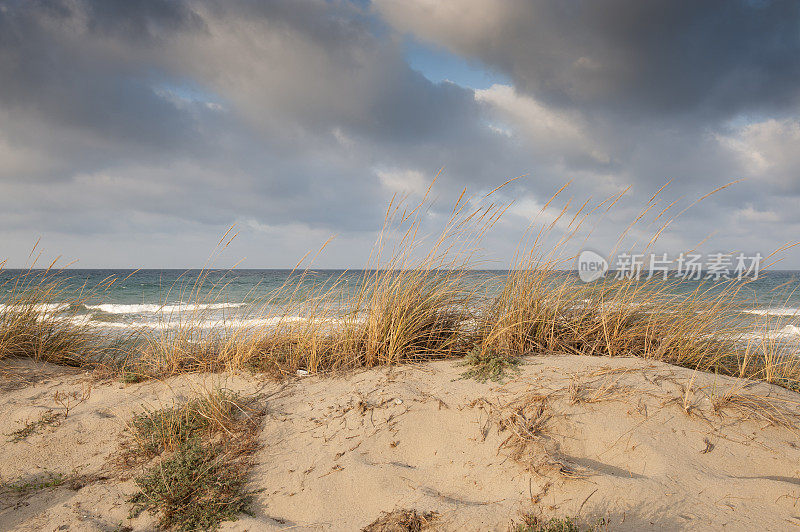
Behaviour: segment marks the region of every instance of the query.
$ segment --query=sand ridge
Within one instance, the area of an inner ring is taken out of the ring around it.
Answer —
[[[24,387],[6,386],[0,393],[0,481],[12,485],[58,473],[71,481],[23,494],[6,489],[0,495],[0,530],[54,530],[66,525],[72,530],[153,529],[157,520],[146,514],[130,520],[126,500],[135,490],[131,475],[115,459],[125,438],[125,424],[139,410],[183,402],[205,388],[220,387],[261,398],[266,409],[249,483],[257,492],[253,514],[222,525],[224,530],[359,530],[379,517],[381,512],[404,508],[438,512],[437,530],[508,530],[525,512],[577,517],[586,524],[605,517],[611,530],[674,529],[784,530],[800,523],[800,451],[795,423],[800,413],[800,395],[769,385],[702,373],[642,359],[569,356],[530,357],[501,384],[460,378],[465,368],[450,360],[350,372],[339,376],[312,376],[281,383],[246,374],[189,375],[131,385],[99,380],[85,373],[19,360],[2,361],[5,380],[24,373],[29,380]],[[68,404],[69,415],[16,443],[8,436],[47,411],[61,413]]]

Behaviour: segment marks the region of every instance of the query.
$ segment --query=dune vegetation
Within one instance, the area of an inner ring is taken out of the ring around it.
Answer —
[[[102,329],[84,318],[121,279],[110,277],[95,286],[78,286],[53,266],[0,275],[0,358],[23,358],[82,368],[107,380],[92,397],[93,376],[65,369],[53,396],[45,380],[12,388],[30,399],[14,399],[6,431],[10,456],[50,455],[52,433],[73,434],[82,444],[58,449],[84,448],[86,426],[94,427],[93,447],[107,454],[107,470],[86,469],[85,456],[76,454],[68,463],[78,465],[72,473],[51,460],[43,475],[13,474],[14,482],[0,482],[0,494],[56,500],[50,492],[94,485],[120,474],[133,483],[105,501],[123,509],[126,522],[179,530],[217,529],[223,522],[240,519],[292,527],[280,512],[304,519],[320,511],[341,523],[370,523],[364,530],[423,530],[460,516],[439,511],[477,496],[511,489],[502,500],[524,497],[523,517],[507,524],[514,530],[606,530],[610,519],[652,522],[652,515],[614,514],[601,506],[592,519],[580,511],[604,481],[607,493],[654,493],[659,505],[666,495],[658,464],[695,444],[711,419],[737,419],[793,431],[797,420],[796,395],[761,384],[716,376],[742,377],[800,391],[800,368],[795,345],[766,334],[777,325],[766,315],[761,333],[742,314],[748,279],[683,285],[666,275],[639,279],[614,276],[586,284],[574,273],[575,251],[620,196],[567,213],[550,209],[564,189],[554,195],[525,233],[508,272],[476,276],[484,237],[502,218],[509,205],[492,201],[494,191],[480,198],[459,197],[438,234],[423,232],[431,205],[426,199],[411,209],[392,201],[368,266],[355,275],[317,276],[309,265],[297,268],[280,289],[230,305],[227,291],[232,277],[212,275],[210,267],[184,276],[165,291],[161,327]],[[774,474],[777,435],[769,433],[755,463],[749,446],[714,454],[703,474],[726,480],[724,491],[737,493],[732,483],[777,478],[768,499],[780,501],[782,476]],[[314,502],[359,486],[378,493],[365,515],[339,515],[341,503],[313,507]],[[696,460],[729,441],[728,426],[712,430],[695,451],[683,453],[683,479],[696,480]],[[458,361],[433,363],[395,378],[394,368],[327,378],[346,370],[413,363],[434,359]],[[629,470],[594,459],[652,420],[616,458]],[[433,470],[453,473],[441,487],[453,496],[408,481],[408,474],[428,478]],[[721,474],[731,456],[746,456],[753,476]],[[552,491],[578,503],[553,516],[543,500]],[[657,208],[657,194],[620,236],[620,240],[646,216],[673,219]],[[509,508],[481,502],[458,506],[460,512],[484,510],[508,515]],[[407,490],[405,500],[427,500],[426,507],[393,507],[398,489]],[[519,467],[533,475],[520,492],[514,483]],[[361,482],[374,471],[375,479],[394,474],[397,484]],[[722,490],[706,497],[716,516]],[[229,231],[220,241],[215,254],[223,252],[233,237]],[[124,423],[111,424],[110,405],[119,410]],[[570,418],[583,432],[563,436]],[[497,381],[519,375],[497,387],[466,380]],[[649,247],[666,228],[668,222],[656,226]],[[221,320],[213,308],[236,308]],[[268,380],[246,377],[235,372],[267,374]],[[578,481],[593,476],[591,493]],[[322,378],[288,379],[318,373]],[[650,451],[655,433],[659,452]],[[8,364],[9,375],[24,375]],[[97,500],[88,491],[80,500]]]
[[[173,326],[154,330],[132,330],[123,335],[105,336],[76,318],[74,309],[87,300],[99,300],[116,279],[70,294],[54,273],[54,266],[11,276],[0,286],[0,357],[22,357],[113,372],[130,381],[182,373],[244,369],[293,376],[299,369],[309,373],[464,356],[469,364],[503,367],[520,356],[563,353],[596,356],[638,356],[699,370],[770,382],[797,389],[800,379],[800,365],[791,345],[766,338],[753,340],[752,329],[735,318],[747,280],[699,286],[687,292],[676,291],[676,279],[609,279],[587,284],[565,271],[574,267],[576,242],[586,238],[600,217],[614,207],[622,193],[591,206],[588,201],[570,215],[566,206],[554,215],[544,215],[565,188],[556,193],[529,226],[507,274],[486,281],[488,286],[472,286],[464,281],[465,274],[481,264],[481,241],[509,207],[492,199],[499,188],[480,198],[460,196],[438,235],[423,234],[422,226],[431,205],[427,196],[412,209],[403,201],[392,201],[369,263],[358,281],[315,282],[309,267],[298,267],[285,286],[268,297],[248,302],[248,312],[261,320],[232,320],[210,329],[201,327],[204,318],[202,309],[169,316]],[[661,209],[657,193],[621,234],[620,240],[646,217],[654,228],[645,249],[651,248],[672,221],[671,205]],[[207,303],[224,299],[225,284],[209,286],[205,273],[171,289],[180,293],[180,301]],[[229,232],[220,241],[218,252],[228,246]]]

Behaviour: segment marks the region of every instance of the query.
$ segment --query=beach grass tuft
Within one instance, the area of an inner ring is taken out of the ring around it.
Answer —
[[[500,381],[510,372],[518,369],[521,360],[507,355],[503,355],[493,351],[486,352],[476,347],[463,358],[462,365],[470,367],[462,375],[463,378],[472,378],[480,382],[485,382],[489,380],[496,382]]]
[[[437,512],[419,512],[416,510],[398,509],[390,512],[384,512],[374,521],[362,529],[362,532],[418,532],[434,528],[439,515]]]
[[[86,329],[68,321],[56,310],[70,307],[73,296],[65,292],[64,284],[54,277],[51,270],[40,271],[32,269],[18,275],[11,276],[0,285],[0,358],[21,357],[67,365],[80,365],[87,360],[90,353],[95,353],[98,347],[97,338]]]
[[[605,519],[600,519],[592,525],[588,526],[581,526],[577,520],[569,517],[559,518],[555,517],[548,519],[543,518],[533,514],[527,514],[522,517],[522,522],[518,524],[513,528],[514,532],[598,532],[608,530],[608,525]]]
[[[546,203],[521,240],[508,273],[486,281],[486,286],[471,286],[464,276],[477,265],[482,239],[504,214],[508,205],[494,199],[494,192],[479,198],[461,196],[445,216],[439,231],[425,232],[423,223],[430,219],[431,201],[427,195],[414,207],[393,199],[364,274],[317,280],[310,263],[298,265],[281,288],[242,307],[243,316],[229,316],[209,327],[208,303],[225,302],[228,277],[209,285],[208,270],[169,289],[164,297],[184,301],[190,311],[160,316],[165,327],[134,331],[114,342],[70,317],[70,310],[88,297],[102,297],[102,291],[84,291],[70,296],[49,269],[32,270],[4,281],[0,311],[0,358],[18,356],[57,363],[85,366],[107,365],[126,383],[190,372],[251,370],[286,377],[302,372],[317,373],[443,358],[465,358],[470,377],[499,380],[521,357],[545,354],[571,354],[593,356],[635,356],[704,371],[767,382],[800,390],[800,361],[794,346],[769,335],[774,326],[766,317],[761,335],[740,317],[748,280],[695,284],[690,290],[674,279],[656,276],[640,279],[613,276],[583,284],[572,272],[577,250],[623,194],[569,212],[570,201],[555,209],[562,188]],[[652,236],[643,247],[649,250],[675,217],[667,213],[673,204],[659,211],[655,195],[629,226],[621,229],[618,247],[638,224],[648,221]],[[223,251],[235,235],[225,234],[217,247]],[[66,301],[68,308],[53,312]]]
[[[132,440],[125,450],[123,460],[128,466],[144,461],[149,464],[135,480],[138,491],[128,500],[131,504],[131,517],[136,517],[144,511],[158,514],[162,528],[182,530],[215,529],[224,521],[235,520],[238,514],[248,512],[253,495],[246,487],[251,456],[258,447],[256,437],[260,412],[254,409],[255,400],[243,398],[224,390],[211,390],[181,405],[155,410],[147,410],[133,419],[129,426]]]

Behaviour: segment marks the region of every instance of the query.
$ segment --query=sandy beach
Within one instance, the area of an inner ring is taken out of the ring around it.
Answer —
[[[101,379],[86,372],[22,359],[3,359],[0,398],[0,432],[5,440],[0,449],[0,530],[152,530],[158,518],[146,512],[130,520],[128,499],[137,489],[132,479],[143,466],[125,467],[119,461],[122,444],[130,437],[127,425],[137,412],[183,403],[204,390],[223,388],[251,398],[263,411],[257,433],[258,445],[246,482],[256,492],[251,515],[223,523],[222,530],[360,530],[393,509],[435,513],[428,525],[435,530],[510,530],[528,514],[573,518],[586,527],[604,519],[608,530],[784,530],[800,525],[800,469],[795,423],[800,413],[800,395],[771,385],[708,374],[642,359],[574,356],[529,357],[501,383],[461,378],[465,369],[452,360],[353,371],[331,376],[309,376],[281,382],[250,374],[195,374],[133,384]],[[38,426],[23,438],[9,437],[46,414],[58,420]]]
[[[586,532],[658,530],[777,531],[800,529],[800,1],[561,0],[0,0],[0,531],[137,531]]]

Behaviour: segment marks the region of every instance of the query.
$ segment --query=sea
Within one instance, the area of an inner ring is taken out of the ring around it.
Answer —
[[[321,270],[305,271],[270,269],[199,270],[175,270],[66,269],[46,273],[50,278],[59,282],[63,289],[47,301],[45,310],[105,331],[125,331],[133,329],[167,330],[186,325],[196,319],[202,327],[212,328],[220,325],[265,324],[275,316],[291,313],[291,307],[304,299],[317,297],[331,287],[341,291],[356,285],[361,278],[370,272],[363,270]],[[749,280],[737,293],[741,318],[752,324],[753,333],[791,341],[800,341],[800,270],[760,271],[758,278]],[[483,297],[492,297],[509,272],[505,270],[471,270],[464,273],[461,281],[467,291],[472,288]],[[43,273],[27,270],[2,269],[0,273],[0,311],[18,279],[36,280]],[[676,293],[691,292],[701,283],[714,289],[713,282],[683,280],[672,288]],[[576,272],[564,271],[559,274],[577,276]]]

